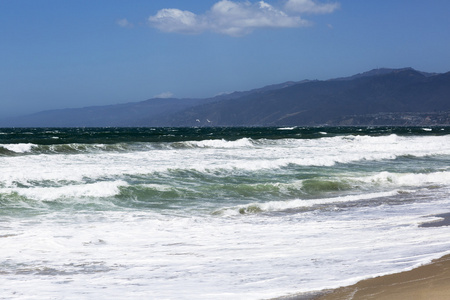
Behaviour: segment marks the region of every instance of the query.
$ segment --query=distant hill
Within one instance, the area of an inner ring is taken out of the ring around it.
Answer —
[[[192,106],[208,102],[208,99],[164,99],[156,98],[145,101],[103,106],[95,106],[80,108],[73,108],[43,111],[37,113],[19,117],[7,119],[0,122],[0,126],[31,127],[119,127],[142,126],[142,124],[147,123],[149,119],[156,118],[161,115],[169,114],[177,112]]]
[[[393,69],[387,68],[377,68],[379,69],[375,69],[365,72],[361,73],[348,77],[347,77],[332,79],[330,80],[351,80],[360,78],[365,77],[369,77],[383,75],[395,72],[412,71],[416,71],[412,68]],[[418,71],[415,72],[418,72],[426,77],[435,76],[433,75],[438,75],[438,73],[430,73]]]
[[[366,125],[356,120],[364,121],[367,125],[376,123],[369,116],[376,118],[375,114],[384,113],[403,113],[414,114],[432,112],[450,112],[450,73],[430,75],[408,68],[408,69],[375,71],[345,79],[322,81],[312,81],[300,83],[284,88],[238,98],[192,107],[168,117],[170,123],[176,126],[212,125],[221,126],[306,126],[329,125]],[[377,125],[400,125],[398,120],[394,122],[388,118],[383,118],[383,124]],[[359,119],[354,116],[367,116]]]
[[[116,105],[45,111],[34,114],[0,121],[0,126],[7,127],[93,127],[116,126],[308,126],[331,125],[425,125],[450,124],[450,72],[442,74],[427,73],[408,68],[402,69],[376,69],[349,77],[322,81],[317,80],[313,81],[289,82],[269,86],[249,91],[227,94],[205,99],[152,99],[144,101]]]

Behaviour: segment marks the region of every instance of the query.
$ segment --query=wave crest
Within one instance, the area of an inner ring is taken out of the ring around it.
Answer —
[[[282,201],[271,201],[263,203],[252,203],[235,207],[224,208],[216,211],[212,214],[229,216],[247,214],[263,213],[288,211],[289,210],[301,211],[314,210],[315,208],[324,209],[328,206],[342,203],[346,203],[376,199],[376,198],[391,197],[400,194],[400,190],[392,190],[394,191],[371,193],[367,194],[351,195],[338,197],[315,199],[298,199]]]

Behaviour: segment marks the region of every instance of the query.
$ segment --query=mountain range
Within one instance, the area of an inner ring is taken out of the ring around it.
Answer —
[[[174,127],[191,126],[296,126],[379,125],[441,125],[450,124],[450,72],[437,74],[417,71],[411,68],[393,69],[381,68],[348,77],[325,80],[307,80],[296,82],[286,82],[248,91],[231,93],[204,99],[167,99],[155,98],[144,101],[113,105],[41,111],[34,114],[0,120],[0,127],[85,127],[170,126]]]

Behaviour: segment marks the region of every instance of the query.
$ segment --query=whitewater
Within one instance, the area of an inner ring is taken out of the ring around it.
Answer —
[[[300,295],[354,283],[362,279],[412,269],[450,252],[449,227],[420,227],[425,223],[441,220],[437,215],[450,212],[450,127],[374,127],[312,128],[291,127],[283,128],[0,128],[0,299],[268,299],[290,295]]]

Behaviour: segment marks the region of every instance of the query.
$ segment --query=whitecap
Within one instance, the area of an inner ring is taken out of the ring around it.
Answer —
[[[278,128],[278,130],[292,130],[296,128],[297,127],[280,127],[282,128]]]
[[[37,145],[30,143],[20,143],[18,144],[6,144],[0,145],[1,146],[11,151],[18,153],[24,153],[31,152],[34,146],[35,148]]]
[[[68,198],[72,199],[93,197],[97,198],[114,196],[120,193],[120,186],[129,186],[126,182],[119,180],[118,181],[106,182],[99,182],[87,184],[70,185],[58,187],[44,187],[22,188],[12,188],[2,189],[2,193],[8,192],[10,193],[15,192],[30,199],[41,201],[51,201]]]
[[[193,147],[204,148],[242,148],[253,147],[253,143],[251,139],[249,138],[244,138],[233,141],[228,141],[223,139],[195,141],[189,141],[184,143],[186,144]]]

